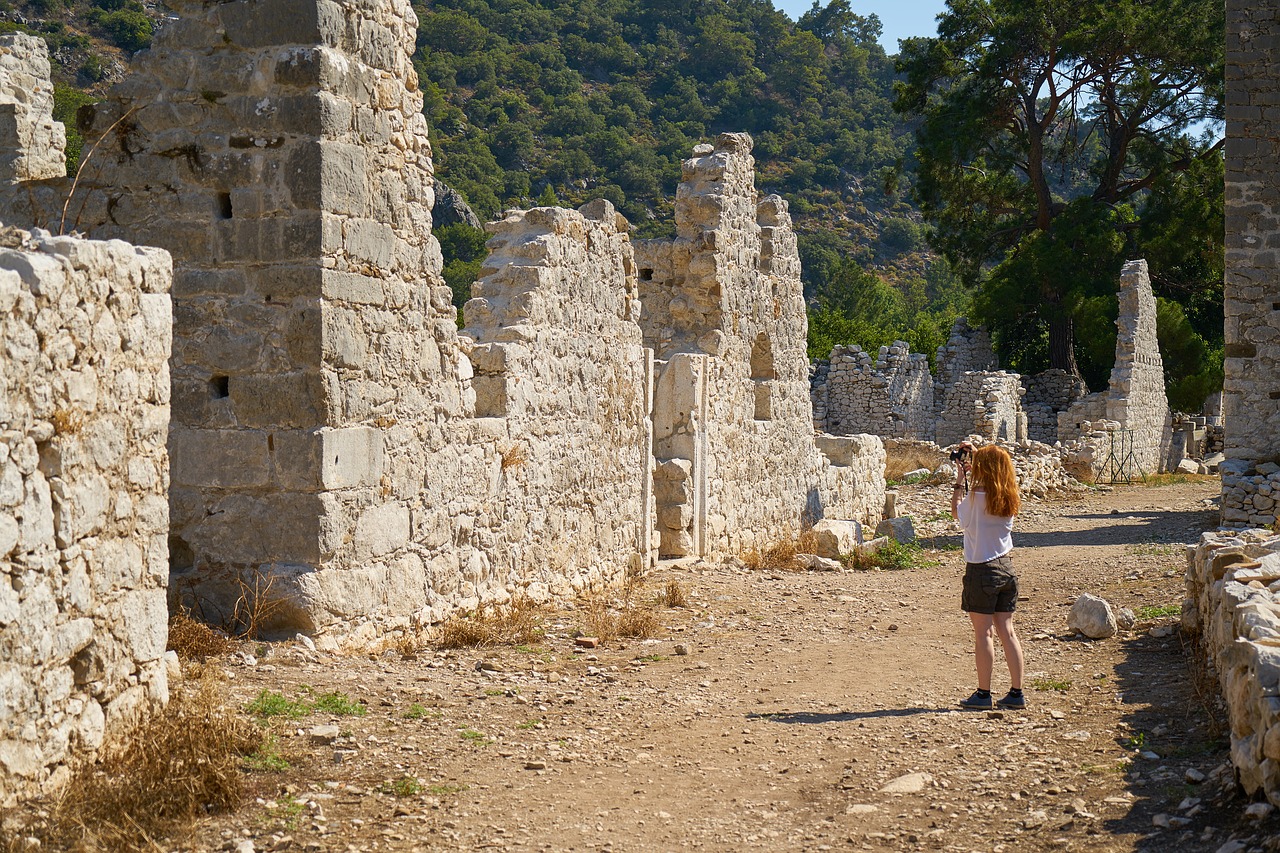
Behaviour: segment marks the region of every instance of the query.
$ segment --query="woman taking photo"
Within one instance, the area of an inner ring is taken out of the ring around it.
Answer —
[[[1011,557],[1013,519],[1020,509],[1019,484],[1008,452],[991,444],[975,451],[963,442],[951,504],[952,512],[963,532],[963,552],[966,564],[961,603],[973,624],[978,688],[973,695],[959,703],[964,709],[988,710],[993,707],[991,684],[994,662],[993,627],[1002,645],[1011,680],[1009,693],[994,703],[998,708],[1025,709],[1022,685],[1024,662],[1021,647],[1013,624],[1018,588]]]

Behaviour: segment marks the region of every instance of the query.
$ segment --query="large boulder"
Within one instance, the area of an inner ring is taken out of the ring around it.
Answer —
[[[853,553],[862,540],[861,524],[857,521],[851,520],[823,519],[813,526],[812,531],[815,537],[814,553],[821,557],[833,559],[838,559],[841,555]]]
[[[1117,631],[1117,621],[1111,606],[1105,599],[1087,593],[1079,595],[1068,616],[1068,628],[1093,639],[1101,639],[1113,636]]]
[[[876,537],[885,536],[890,537],[900,543],[906,544],[916,542],[916,536],[911,518],[906,516],[898,518],[890,518],[882,520],[876,528]]]

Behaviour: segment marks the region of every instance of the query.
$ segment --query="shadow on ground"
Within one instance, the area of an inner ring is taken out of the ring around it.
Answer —
[[[748,719],[761,719],[779,723],[792,724],[819,724],[848,722],[871,719],[914,716],[926,714],[951,713],[956,708],[918,707],[892,708],[869,711],[827,712],[790,712],[750,713],[746,715]]]

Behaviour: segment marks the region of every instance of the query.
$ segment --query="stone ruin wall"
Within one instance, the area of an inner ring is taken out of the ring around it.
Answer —
[[[1059,413],[1068,410],[1072,404],[1088,395],[1088,389],[1082,380],[1061,369],[1054,368],[1035,375],[1022,377],[1025,394],[1022,401],[1028,424],[1028,438],[1051,445],[1058,440],[1058,429]]]
[[[1019,375],[1005,372],[980,372],[968,371],[955,378],[947,388],[943,403],[936,420],[935,442],[942,446],[949,446],[974,435],[993,440],[999,438],[1018,441],[1027,437],[1026,417],[1021,408],[1020,402],[1023,391]]]
[[[934,429],[934,383],[926,356],[910,353],[907,342],[897,341],[890,346],[881,347],[875,359],[857,345],[837,346],[831,353],[823,394],[828,431],[837,435],[865,433],[891,438],[933,439]]]
[[[166,441],[170,405],[171,263],[164,251],[4,229],[0,239],[0,351],[5,354],[0,379],[0,807],[66,779],[72,757],[93,754],[106,740],[121,737],[137,717],[168,701],[165,661],[168,510],[166,495],[169,475]]]
[[[1116,355],[1107,390],[1074,401],[1058,418],[1058,435],[1072,464],[1085,477],[1090,469],[1095,473],[1114,456],[1113,467],[1132,478],[1175,470],[1182,457],[1172,437],[1172,415],[1165,392],[1163,367],[1157,339],[1156,306],[1145,259],[1125,263],[1119,281]]]
[[[1261,791],[1272,804],[1280,805],[1280,539],[1268,531],[1257,530],[1205,533],[1196,547],[1189,546],[1183,619],[1184,629],[1201,635],[1211,669],[1215,672],[1226,701],[1230,726],[1231,758],[1242,786],[1251,797]]]
[[[1280,23],[1275,0],[1260,3],[1228,0],[1227,4],[1225,254],[1226,266],[1224,289],[1225,353],[1222,413],[1225,426],[1222,505],[1223,521],[1226,525],[1268,527],[1277,521],[1275,499],[1280,487],[1280,355],[1280,173],[1280,123],[1274,105],[1280,91],[1276,68],[1280,61]]]
[[[668,556],[742,550],[799,534],[801,524],[825,517],[850,518],[874,525],[880,518],[883,490],[883,448],[869,435],[824,455],[814,442],[805,342],[807,325],[796,240],[785,201],[774,195],[757,201],[750,136],[724,133],[714,143],[697,146],[685,166],[675,205],[676,239],[635,241],[644,341],[655,353],[654,449],[657,465],[654,484],[661,555]]]
[[[650,387],[657,383],[637,342],[634,267],[624,223],[600,205],[573,212],[528,212],[497,224],[468,335],[459,335],[431,226],[431,158],[410,58],[416,21],[405,0],[260,0],[207,4],[180,0],[177,14],[109,99],[82,114],[88,147],[103,140],[71,200],[69,227],[167,248],[175,258],[170,593],[214,622],[224,621],[248,585],[283,603],[275,629],[311,631],[332,644],[356,627],[356,641],[438,620],[457,608],[524,593],[540,596],[607,584],[653,560],[655,501],[648,467]],[[880,512],[884,477],[871,438],[832,453],[851,464],[828,464],[811,439],[803,357],[804,324],[794,235],[781,200],[756,201],[746,136],[706,160],[729,159],[730,181],[709,177],[678,201],[691,280],[723,296],[724,319],[706,324],[705,413],[700,514],[705,547],[721,551],[798,533],[802,518]],[[50,178],[0,186],[0,219],[57,225],[70,181]],[[605,388],[626,399],[600,401]],[[762,470],[760,458],[785,460]]]
[[[576,211],[548,208],[509,212],[503,220],[490,224],[489,257],[464,311],[473,376],[477,430],[488,430],[498,438],[500,459],[488,473],[487,513],[500,527],[505,543],[488,555],[490,560],[502,560],[503,575],[534,586],[534,597],[565,596],[612,581],[620,568],[641,571],[652,565],[651,425],[652,363],[636,320],[640,307],[626,220],[606,200],[597,200]],[[450,577],[436,578],[437,589],[449,591]],[[435,523],[447,531],[446,518]]]
[[[51,81],[51,69],[46,43],[37,37],[21,34],[0,38],[0,176],[7,181],[33,181],[65,175],[65,130],[62,124],[53,120],[54,91]]]

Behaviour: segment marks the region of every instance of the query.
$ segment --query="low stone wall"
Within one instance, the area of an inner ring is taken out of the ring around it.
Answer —
[[[1241,784],[1250,796],[1261,790],[1272,804],[1280,805],[1280,538],[1269,532],[1255,529],[1236,534],[1217,532],[1204,534],[1196,546],[1188,548],[1187,598],[1183,606],[1183,627],[1201,633],[1208,662],[1220,682],[1227,705],[1231,732],[1231,756]]]
[[[164,659],[167,623],[168,456],[171,262],[167,252],[125,244],[36,235],[9,229],[0,238],[0,265],[0,457],[0,805],[61,781],[74,757],[91,755],[105,740],[119,735],[137,716],[168,701]]]
[[[1270,528],[1277,521],[1277,502],[1280,498],[1280,466],[1274,462],[1263,462],[1255,465],[1243,460],[1229,458],[1218,466],[1222,476],[1222,522],[1224,527],[1253,527]]]

